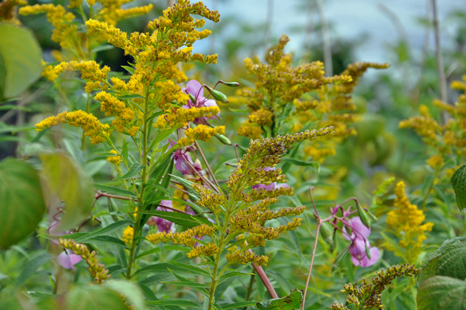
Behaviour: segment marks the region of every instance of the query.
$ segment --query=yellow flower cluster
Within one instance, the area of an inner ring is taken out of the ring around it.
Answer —
[[[225,130],[225,126],[220,126],[212,128],[208,126],[204,125],[201,124],[193,128],[188,128],[185,133],[187,137],[188,138],[184,138],[180,139],[179,143],[184,146],[188,145],[192,143],[196,140],[199,140],[206,141],[214,136],[218,134],[224,134]]]
[[[27,4],[27,0],[4,0],[4,1],[0,3],[0,22],[5,21],[11,22],[17,24],[21,24],[19,20],[16,18],[15,13],[15,7],[19,5],[20,6],[28,5]]]
[[[170,109],[170,113],[160,116],[158,118],[156,122],[153,126],[160,129],[177,128],[186,127],[188,123],[193,122],[196,118],[209,117],[216,115],[221,111],[217,106],[213,106],[209,107],[202,107],[198,108],[194,107],[189,109],[179,108]]]
[[[439,100],[434,100],[433,105],[442,111],[451,116],[443,125],[437,121],[431,113],[429,108],[423,104],[419,108],[420,116],[415,116],[400,122],[399,128],[412,128],[422,138],[424,143],[431,146],[434,151],[434,155],[427,160],[427,164],[438,172],[444,165],[444,158],[448,156],[455,156],[466,157],[466,82],[466,76],[463,76],[463,81],[454,81],[450,84],[452,88],[465,92],[458,97],[457,101],[454,106]]]
[[[209,256],[211,256],[217,253],[219,251],[218,250],[217,246],[213,243],[208,243],[207,245],[195,247],[191,251],[187,253],[188,258],[193,258],[198,257],[202,255]]]
[[[132,126],[135,116],[134,111],[130,108],[126,107],[125,103],[113,96],[109,93],[102,91],[97,94],[94,99],[101,102],[101,111],[104,112],[106,116],[114,116],[116,117],[112,122],[118,132],[122,132],[127,133],[132,136],[136,134],[139,128],[136,126]]]
[[[248,124],[241,126],[238,132],[238,135],[244,136],[249,138],[250,139],[261,139],[263,131],[260,127],[254,126],[252,126]]]
[[[104,142],[111,132],[109,125],[101,123],[96,117],[89,113],[79,110],[78,111],[68,112],[63,112],[55,116],[51,116],[40,122],[36,124],[36,130],[40,132],[41,131],[50,127],[55,126],[59,124],[67,123],[72,126],[76,127],[80,127],[84,130],[84,135],[90,137],[93,144]]]
[[[406,197],[404,188],[405,186],[403,182],[399,182],[396,186],[395,191],[396,196],[395,203],[395,210],[389,212],[386,221],[396,235],[400,238],[399,245],[405,252],[408,262],[414,263],[422,250],[422,242],[426,239],[425,232],[432,231],[433,223],[429,222],[422,224],[425,218],[423,211],[418,209],[416,205],[412,205],[407,197]],[[386,245],[387,249],[394,252],[397,255],[403,257],[403,253],[401,253],[391,245]]]
[[[54,67],[53,65],[50,65],[46,63],[46,62],[42,60],[43,69],[41,75],[51,82],[53,82],[58,78],[58,74],[55,72]]]
[[[109,43],[124,50],[126,55],[131,55],[134,59],[134,72],[126,85],[120,83],[116,86],[129,94],[135,94],[144,95],[144,91],[150,90],[148,101],[151,107],[157,107],[165,111],[185,103],[189,98],[176,83],[182,82],[187,79],[186,75],[178,68],[177,63],[195,61],[205,63],[215,63],[217,55],[206,56],[192,53],[192,46],[195,41],[205,38],[210,34],[209,30],[196,31],[206,23],[203,19],[195,19],[190,16],[192,14],[200,16],[215,22],[219,22],[219,14],[208,9],[200,2],[192,4],[188,1],[180,1],[164,11],[161,17],[149,23],[148,27],[153,33],[133,33],[129,36],[114,26],[112,22],[102,22],[91,19],[86,22],[89,31],[96,31],[105,35]],[[179,121],[176,109],[167,115],[158,118],[156,128],[179,128],[185,126],[187,121]],[[114,0],[105,2],[120,2]]]
[[[81,72],[81,78],[87,81],[85,89],[86,93],[91,93],[92,91],[97,90],[103,89],[104,90],[108,89],[107,75],[110,71],[110,67],[105,66],[101,69],[99,64],[94,61],[72,61],[68,62],[63,62],[58,65],[54,67],[55,74],[60,75],[63,71],[68,70],[66,71],[76,70]]]
[[[272,119],[274,115],[271,111],[262,108],[260,109],[252,112],[249,116],[249,120],[251,123],[255,123],[259,125],[260,126],[268,126],[272,125],[273,121]]]
[[[161,242],[165,242],[170,241],[174,242],[176,244],[182,244],[194,249],[194,247],[198,240],[194,237],[212,236],[215,230],[215,227],[203,224],[205,225],[200,225],[189,229],[185,231],[180,233],[176,233],[170,232],[169,233],[161,232],[150,234],[146,237],[147,240],[154,244]]]
[[[255,264],[259,266],[263,266],[267,265],[268,261],[268,257],[263,255],[259,256],[254,253],[255,252],[249,251],[243,251],[239,249],[235,246],[228,248],[229,252],[225,256],[227,260],[231,263],[239,263],[244,265],[250,262]]]
[[[119,163],[122,161],[121,156],[119,156],[117,151],[113,150],[112,150],[109,152],[117,155],[115,156],[109,156],[105,159],[109,162],[115,165],[119,166]]]
[[[257,79],[255,89],[240,90],[238,94],[248,98],[249,122],[253,127],[242,126],[239,131],[240,135],[256,139],[264,132],[262,127],[269,127],[271,131],[266,131],[273,137],[277,135],[279,131],[298,131],[306,125],[312,125],[316,127],[335,126],[335,141],[327,140],[312,144],[313,149],[317,150],[324,149],[324,151],[315,153],[313,159],[321,161],[326,157],[335,153],[328,149],[334,149],[341,140],[355,133],[354,129],[348,128],[347,124],[354,122],[358,118],[353,114],[343,112],[356,110],[351,100],[351,94],[363,73],[369,68],[387,68],[388,64],[364,63],[350,64],[342,74],[331,77],[325,77],[323,63],[318,61],[301,65],[296,67],[292,67],[292,54],[284,54],[284,48],[290,39],[284,34],[280,39],[278,44],[269,49],[265,56],[267,63],[262,63],[258,60],[245,59],[245,66]],[[292,123],[291,128],[281,128],[288,125]],[[288,116],[285,120],[280,119],[283,115]]]
[[[133,227],[129,226],[127,226],[124,230],[122,234],[122,239],[126,244],[131,245],[133,238],[134,234],[134,230]]]
[[[77,243],[71,239],[59,239],[59,244],[65,248],[74,252],[74,254],[81,256],[87,262],[88,266],[88,270],[90,274],[94,279],[95,283],[99,284],[103,283],[107,279],[111,277],[108,274],[109,270],[105,269],[104,265],[99,263],[96,252],[94,251],[91,253],[86,245]]]
[[[47,20],[52,24],[54,28],[52,36],[52,40],[60,44],[62,48],[66,48],[70,49],[74,47],[77,43],[78,45],[77,38],[78,27],[71,22],[77,17],[73,13],[67,12],[65,8],[61,5],[45,4],[37,4],[32,6],[27,6],[20,8],[19,13],[22,15],[30,15],[37,14],[46,13]]]

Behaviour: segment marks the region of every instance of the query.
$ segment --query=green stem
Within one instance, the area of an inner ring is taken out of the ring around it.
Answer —
[[[436,169],[434,173],[434,176],[430,185],[425,195],[421,204],[421,209],[424,209],[428,198],[429,197],[434,185],[435,181],[435,180],[437,177],[440,169]]]
[[[147,176],[147,153],[148,155],[147,142],[148,129],[147,122],[147,112],[149,108],[148,105],[148,99],[147,88],[146,93],[145,100],[144,109],[143,136],[143,144],[141,160],[141,164],[143,165],[141,181],[141,187],[138,200],[138,205],[142,207],[144,202],[145,185]],[[130,251],[128,262],[128,270],[126,274],[126,280],[131,278],[132,265],[134,264],[134,256],[135,250],[139,243],[139,239],[136,239],[139,235],[141,229],[140,225],[141,223],[140,218],[141,220],[142,213],[137,213],[135,221],[136,223],[133,234],[133,238]]]
[[[247,293],[245,299],[245,301],[249,301],[251,296],[254,282],[255,276],[255,274],[252,274],[250,278],[250,281],[248,287]],[[247,307],[244,307],[243,310],[247,310]]]
[[[87,94],[86,112],[87,113],[91,112],[90,111],[90,94]],[[85,150],[86,143],[85,134],[83,131],[82,138],[82,143],[81,150]]]

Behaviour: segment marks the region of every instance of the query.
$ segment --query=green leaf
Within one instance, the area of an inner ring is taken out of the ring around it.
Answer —
[[[316,169],[319,174],[320,172],[320,164],[316,162],[311,162],[300,160],[295,158],[287,157],[283,157],[285,158],[281,158],[281,162],[287,163],[298,166],[311,166],[315,169]]]
[[[0,105],[0,110],[19,110],[29,112],[33,111],[31,109],[26,107],[9,104],[5,104],[7,105]]]
[[[66,237],[73,239],[77,242],[83,242],[90,239],[101,236],[107,235],[116,230],[122,227],[127,226],[131,224],[133,224],[133,222],[129,220],[123,220],[111,224],[105,227],[76,237],[72,237],[77,234],[66,235]]]
[[[137,98],[144,99],[145,97],[141,95],[137,94],[131,94],[133,95],[128,95],[118,96],[117,99],[122,100],[126,100],[135,99]]]
[[[455,192],[458,207],[464,214],[466,211],[466,172],[466,163],[465,163],[458,168],[453,175],[451,181],[451,183]]]
[[[125,174],[121,176],[114,179],[115,181],[119,180],[123,180],[138,176],[139,172],[143,169],[143,165],[142,165],[138,163],[134,163],[131,167],[129,171]]]
[[[46,253],[41,253],[30,260],[21,271],[21,275],[17,278],[15,282],[15,286],[18,287],[24,283],[26,279],[27,279],[35,273],[37,269],[41,267],[44,263],[50,260],[51,258],[50,254]]]
[[[466,237],[458,237],[446,241],[433,253],[428,258],[421,268],[420,280],[424,281],[431,277],[438,275],[442,276],[446,276],[463,280],[466,280]]]
[[[23,239],[33,232],[38,224],[41,220],[46,208],[41,186],[39,175],[33,167],[26,163],[13,158],[9,158],[0,163],[0,195],[1,199],[0,208],[0,249],[5,249]]]
[[[66,296],[65,303],[66,305],[65,310],[100,310],[104,309],[119,310],[126,310],[128,309],[119,293],[104,286],[100,285],[94,285],[92,286],[78,286],[73,288]]]
[[[174,250],[185,252],[189,252],[190,250],[189,248],[181,246],[173,245],[165,245],[164,247],[165,251],[176,251]],[[137,256],[136,259],[152,254],[158,253],[162,251],[161,250],[160,248],[156,248],[149,250],[142,253]]]
[[[57,195],[61,200],[65,202],[64,212],[60,222],[60,230],[67,230],[74,227],[87,217],[92,208],[94,196],[91,179],[86,174],[70,157],[63,153],[56,153],[54,154],[44,154],[39,156],[43,165],[42,173],[47,181],[48,188],[50,192]]]
[[[130,191],[118,187],[110,186],[102,184],[94,183],[93,185],[95,189],[100,190],[106,193],[118,195],[132,197],[136,197],[136,194]]]
[[[261,303],[257,303],[256,305],[258,309],[277,310],[291,310],[300,309],[303,295],[301,290],[295,289],[288,296],[281,298],[272,299]]]
[[[190,301],[181,300],[177,299],[173,300],[165,299],[161,299],[163,300],[150,301],[146,301],[146,304],[150,305],[169,306],[175,306],[190,307],[197,308],[201,309],[201,307],[195,303]]]
[[[91,50],[91,53],[99,53],[97,52],[108,50],[116,48],[112,45],[108,44],[103,44],[105,45],[101,45]]]
[[[138,285],[132,282],[125,280],[114,280],[105,282],[104,286],[124,296],[127,302],[132,305],[135,310],[145,310],[144,300],[144,296]]]
[[[185,264],[174,262],[172,261],[168,263],[158,263],[146,266],[137,270],[136,274],[134,275],[148,272],[161,273],[170,273],[169,269],[178,273],[192,273],[197,275],[210,276],[208,272],[197,267]]]
[[[0,57],[0,97],[9,98],[17,96],[24,92],[40,75],[42,71],[42,53],[40,47],[35,38],[32,32],[25,28],[17,26],[11,23],[0,23]]]
[[[229,309],[240,309],[249,306],[255,306],[256,304],[257,303],[252,301],[249,301],[245,302],[239,302],[231,304],[223,304],[221,305],[222,309],[228,310]]]
[[[444,276],[437,276],[429,278],[420,285],[417,297],[417,309],[420,310],[443,309],[454,310],[461,310],[466,308],[466,281]]]
[[[134,74],[135,70],[135,69],[129,66],[122,66],[122,68],[123,68],[131,74]]]
[[[125,243],[120,239],[110,236],[99,236],[89,239],[85,239],[85,241],[81,241],[81,242],[86,243],[92,243],[90,244],[100,243],[111,244],[123,247],[127,249],[128,249]]]
[[[209,220],[203,217],[190,215],[184,213],[164,211],[152,211],[148,212],[141,212],[144,214],[155,216],[167,220],[176,224],[184,226],[190,228],[204,224],[211,226],[213,225]]]
[[[193,201],[198,201],[200,198],[200,196],[193,188],[194,183],[181,177],[170,174],[171,178],[181,183],[188,191],[188,193],[191,199],[193,199]]]

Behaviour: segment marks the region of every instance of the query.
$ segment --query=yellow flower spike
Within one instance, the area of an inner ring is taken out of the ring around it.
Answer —
[[[134,233],[134,229],[130,226],[127,226],[123,232],[122,235],[122,239],[126,244],[131,245],[133,238]]]
[[[256,126],[245,125],[241,126],[238,132],[238,135],[247,137],[250,139],[261,139],[263,131],[260,127]]]
[[[93,144],[104,142],[108,136],[111,132],[111,130],[107,124],[102,124],[96,117],[89,113],[79,110],[78,111],[68,112],[62,112],[56,116],[52,116],[36,124],[36,131],[40,132],[41,131],[50,127],[60,124],[67,123],[72,126],[77,127],[81,127],[84,131],[85,136],[89,136]]]
[[[105,159],[109,162],[117,166],[119,166],[119,163],[123,161],[122,160],[121,156],[117,155],[118,156],[109,156]],[[118,154],[118,152],[114,150],[111,150],[110,153],[117,154]]]
[[[214,136],[214,135],[219,134],[224,134],[225,132],[225,126],[220,126],[213,128],[200,124],[202,125],[199,125],[194,128],[188,128],[185,133],[188,138],[190,139],[206,141]]]
[[[422,221],[426,220],[422,210],[417,209],[417,205],[412,205],[405,194],[404,187],[405,187],[404,182],[400,181],[396,186],[395,191],[396,197],[394,207],[395,205],[396,211],[389,211],[386,222],[400,239],[399,246],[404,249],[409,262],[415,262],[422,249],[422,241],[425,240],[425,231],[432,231],[433,223],[428,222],[422,225]],[[401,253],[389,245],[385,245],[387,249],[394,252],[398,256],[403,256],[403,253]]]
[[[19,25],[21,24],[19,20],[15,17],[15,7],[19,5],[19,6],[23,6],[27,5],[27,0],[4,0],[4,1],[0,3],[0,22],[3,21],[7,21],[12,22]]]

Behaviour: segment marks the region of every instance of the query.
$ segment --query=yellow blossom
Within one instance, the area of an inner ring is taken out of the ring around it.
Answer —
[[[111,132],[111,130],[107,124],[103,124],[93,115],[80,110],[76,111],[70,112],[63,112],[55,116],[52,116],[36,124],[37,131],[41,131],[50,127],[60,124],[67,123],[72,126],[76,127],[80,127],[84,130],[84,135],[90,137],[93,144],[104,142]]]
[[[129,226],[127,226],[124,230],[122,234],[122,239],[125,243],[129,245],[131,244],[133,239],[134,231],[133,227]]]
[[[406,198],[404,187],[405,187],[404,182],[400,181],[396,186],[395,191],[396,197],[394,206],[397,209],[389,212],[386,220],[387,224],[399,238],[399,245],[405,252],[406,257],[410,263],[414,263],[422,250],[422,242],[426,239],[425,232],[432,231],[433,223],[429,222],[422,224],[425,218],[423,211],[418,209],[416,205],[412,205],[407,197]],[[386,245],[387,249],[394,252],[396,256],[405,256],[392,246]]]

